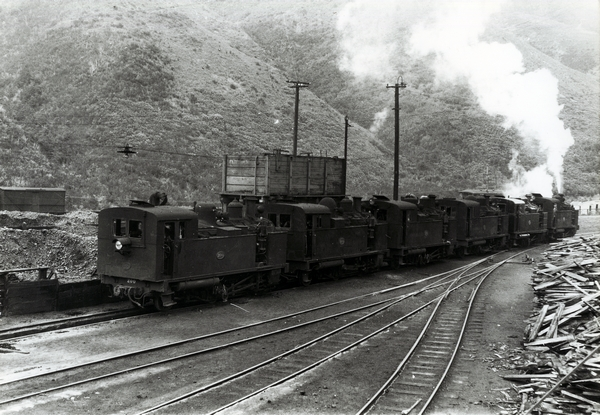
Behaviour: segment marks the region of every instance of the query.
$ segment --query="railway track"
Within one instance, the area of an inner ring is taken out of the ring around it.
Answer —
[[[476,283],[484,273],[493,271],[492,266],[476,272],[471,270],[489,259],[485,258],[452,271],[419,280],[412,283],[375,292],[249,325],[111,357],[92,361],[35,376],[23,376],[0,384],[0,414],[28,405],[30,413],[46,413],[49,405],[62,405],[63,396],[86,394],[99,388],[108,390],[114,400],[127,399],[121,390],[124,383],[144,383],[145,387],[157,382],[170,386],[155,396],[137,394],[144,400],[132,403],[127,413],[175,413],[192,410],[212,414],[236,407],[257,398],[263,392],[287,383],[300,376],[309,376],[334,360],[342,360],[349,355],[361,354],[366,345],[398,343],[398,333],[402,332],[402,341],[395,348],[398,355],[424,356],[430,363],[435,355],[446,353],[446,345],[461,343],[452,329],[442,345],[439,335],[431,332],[436,325],[447,332],[449,324],[456,325],[464,318],[452,312],[448,298],[455,298],[462,304],[460,298],[473,289],[467,285]],[[408,333],[421,332],[414,327],[431,327],[421,336],[424,342],[410,354],[406,347]],[[425,402],[423,398],[408,393],[408,398],[393,408],[405,410],[419,400]],[[242,351],[250,355],[259,355],[264,350],[262,358],[255,361],[240,359]],[[428,371],[427,365],[414,360],[410,370]],[[290,332],[305,340],[299,344],[289,344]],[[379,394],[370,405],[386,405]],[[423,311],[431,308],[440,310],[429,318]],[[91,395],[88,404],[92,405],[98,397]],[[402,385],[392,376],[391,384]],[[390,386],[382,387],[382,391],[394,390]]]
[[[491,273],[490,267],[472,274],[466,274],[467,270],[460,271],[454,280],[446,281],[448,286],[444,292],[436,297],[427,301],[395,319],[382,325],[376,330],[372,330],[371,323],[360,328],[355,321],[335,331],[322,336],[270,361],[265,361],[266,369],[253,367],[244,372],[237,373],[225,380],[227,383],[217,385],[211,384],[139,413],[141,415],[155,412],[167,406],[193,399],[187,402],[184,411],[201,407],[203,413],[212,415],[223,412],[259,395],[269,389],[290,381],[344,354],[365,346],[368,341],[372,346],[378,342],[390,344],[398,339],[397,332],[412,331],[411,325],[406,322],[428,307],[435,306],[415,344],[401,364],[402,367],[413,353],[418,355],[419,359],[412,369],[423,370],[417,366],[425,363],[431,371],[431,362],[441,358],[456,341],[455,354],[461,340],[457,338],[456,323],[460,321],[459,314],[452,306],[447,304],[448,295],[456,291],[461,292],[473,282],[479,280],[483,273]],[[374,413],[387,413],[396,414],[406,410],[403,402],[396,401],[391,405],[378,402],[382,393],[389,390],[387,382],[357,414],[365,413],[376,401],[379,405],[374,409]],[[411,399],[416,394],[426,395],[426,386],[431,387],[431,377],[427,382],[417,383],[413,380],[415,375],[422,373],[413,371],[406,374],[405,381],[398,382],[398,375],[395,371],[391,378],[399,388],[412,388],[406,395]],[[430,329],[435,316],[451,310],[454,315],[440,317],[436,323],[437,333],[432,333]],[[215,408],[208,407],[207,402],[224,401],[223,397],[237,397]],[[180,409],[174,408],[160,413],[178,413]],[[423,316],[416,320],[417,325],[423,324]],[[308,357],[306,351],[310,347],[312,351]],[[382,311],[377,309],[370,317]],[[397,348],[403,348],[404,344],[397,344]],[[441,339],[436,339],[435,335],[442,335]],[[356,362],[356,357],[347,359]],[[467,282],[459,282],[466,278]],[[454,326],[446,326],[451,322]],[[351,328],[351,332],[343,331]],[[214,395],[209,397],[208,391]],[[423,398],[417,398],[419,403]],[[396,300],[402,301],[405,297]]]
[[[438,284],[434,281],[448,276],[444,273],[401,286],[391,288],[307,310],[267,321],[262,321],[242,327],[176,342],[104,359],[99,359],[37,375],[23,376],[0,383],[3,398],[0,402],[0,413],[3,413],[3,408],[20,407],[23,401],[39,400],[46,401],[49,394],[82,388],[100,381],[109,382],[114,378],[130,375],[135,372],[140,376],[146,376],[141,371],[162,371],[164,367],[204,355],[208,360],[213,359],[215,353],[228,353],[243,344],[254,343],[295,330],[306,330],[308,338],[313,336],[311,326],[330,324],[345,316],[354,315],[355,320],[362,320],[360,314],[375,315],[380,311],[367,311],[371,309],[385,310],[391,304],[430,290]],[[424,284],[432,280],[434,285],[426,286],[395,298],[394,292],[412,285]],[[288,323],[292,320],[298,320],[303,315],[312,316],[312,319],[292,326]],[[352,309],[347,306],[355,302],[362,303]],[[475,267],[481,260],[463,268]],[[170,357],[164,357],[165,350]],[[283,357],[277,357],[270,360],[278,360]],[[238,337],[247,332],[242,339]],[[259,327],[262,333],[256,332]],[[187,367],[187,363],[182,364]]]
[[[360,415],[368,413],[406,413],[423,414],[436,396],[452,366],[459,351],[467,325],[472,314],[476,294],[484,280],[496,269],[520,253],[501,262],[478,272],[468,283],[454,289],[449,287],[445,294],[437,301],[425,326],[414,341],[410,350],[393,373],[381,387],[356,414]]]
[[[13,340],[22,337],[81,326],[91,324],[142,315],[155,311],[152,310],[130,309],[118,310],[109,311],[87,315],[75,316],[27,325],[18,326],[0,330],[0,340]]]

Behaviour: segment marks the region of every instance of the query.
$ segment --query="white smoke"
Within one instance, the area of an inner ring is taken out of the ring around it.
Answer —
[[[398,75],[396,69],[392,67],[390,60],[395,50],[399,47],[396,35],[397,31],[397,15],[403,2],[396,0],[354,0],[342,8],[338,14],[337,29],[341,36],[340,44],[342,53],[339,64],[341,70],[348,71],[359,80],[368,77],[379,79],[384,79],[389,76]]]
[[[511,182],[507,183],[502,190],[506,196],[517,197],[521,197],[528,193],[539,193],[548,197],[552,195],[553,177],[548,172],[548,168],[546,164],[538,166],[531,170],[527,171],[524,167],[519,164],[518,160],[519,152],[513,149],[513,155],[509,164],[509,168],[513,175]]]
[[[389,108],[384,108],[382,111],[375,113],[373,122],[369,129],[374,134],[378,132],[379,130],[383,125],[388,116],[390,111]]]
[[[535,141],[546,156],[545,165],[535,170],[534,176],[547,175],[543,182],[554,182],[558,190],[562,191],[562,169],[564,156],[574,141],[570,132],[559,118],[562,107],[558,103],[558,82],[547,68],[525,73],[522,53],[511,43],[485,42],[480,40],[491,17],[501,10],[504,0],[353,0],[340,11],[337,26],[340,33],[342,56],[339,69],[349,71],[359,80],[368,77],[382,80],[400,75],[399,68],[392,66],[394,56],[400,49],[398,32],[407,21],[421,21],[413,26],[407,52],[417,59],[433,53],[436,82],[466,82],[478,99],[480,106],[491,115],[504,117],[504,128],[515,127],[524,139]],[[522,182],[523,173],[520,168],[513,168],[513,182]],[[407,80],[410,74],[402,74]]]
[[[434,69],[439,82],[449,82],[466,81],[476,96],[482,108],[491,115],[504,117],[504,128],[515,127],[526,140],[536,140],[546,155],[546,163],[529,174],[539,180],[545,175],[544,183],[553,178],[559,192],[562,187],[562,168],[564,156],[574,141],[569,130],[558,117],[562,107],[557,102],[558,82],[547,68],[525,73],[521,53],[511,43],[484,42],[479,39],[490,17],[499,10],[504,1],[498,0],[473,1],[467,0],[455,0],[451,2],[439,2],[433,20],[419,24],[414,28],[410,43],[409,54],[418,57],[435,54]],[[512,177],[518,182],[522,175]]]

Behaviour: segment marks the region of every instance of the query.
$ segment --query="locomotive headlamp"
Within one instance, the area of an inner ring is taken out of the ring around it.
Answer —
[[[114,248],[115,246],[115,251],[120,253],[121,254],[127,254],[129,253],[129,249],[128,249],[131,245],[131,241],[129,237],[126,237],[122,238],[118,238],[114,240],[113,239]]]

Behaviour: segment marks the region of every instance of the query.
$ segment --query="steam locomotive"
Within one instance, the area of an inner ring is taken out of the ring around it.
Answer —
[[[102,283],[110,285],[115,295],[126,295],[137,306],[164,309],[189,299],[220,300],[243,293],[269,290],[287,280],[307,285],[317,278],[337,278],[350,271],[369,272],[385,266],[398,267],[404,264],[423,264],[453,255],[476,254],[496,249],[574,235],[578,227],[578,212],[564,202],[564,197],[544,198],[536,193],[525,199],[506,198],[502,195],[471,191],[462,192],[459,198],[436,198],[433,194],[419,198],[409,194],[397,202],[379,194],[365,200],[358,197],[351,198],[345,195],[346,160],[332,157],[292,156],[278,152],[259,156],[225,157],[220,207],[213,204],[195,204],[192,209],[133,200],[130,206],[106,208],[99,213],[98,250],[98,272]]]

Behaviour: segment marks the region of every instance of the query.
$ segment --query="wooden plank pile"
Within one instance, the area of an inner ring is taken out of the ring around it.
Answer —
[[[573,414],[600,414],[600,236],[568,238],[560,242],[551,244],[545,254],[545,259],[538,263],[532,279],[538,307],[530,319],[525,335],[525,350],[538,356],[535,361],[543,364],[532,364],[523,368],[525,373],[502,376],[513,383],[512,387],[520,398],[515,404],[518,409],[512,413]]]

